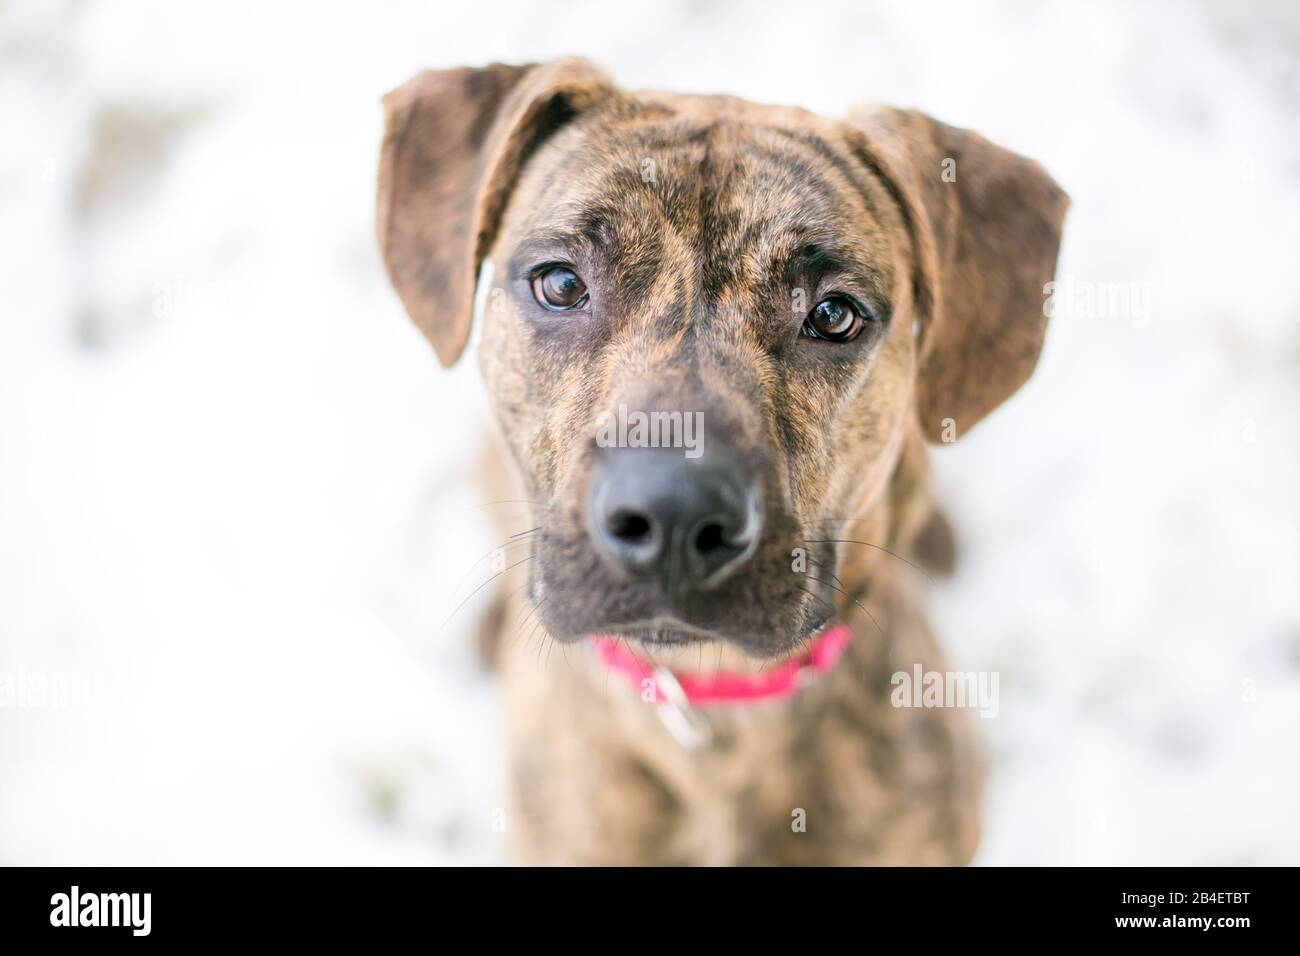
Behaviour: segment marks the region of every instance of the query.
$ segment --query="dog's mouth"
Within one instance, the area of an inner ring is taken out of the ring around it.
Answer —
[[[852,633],[844,624],[830,624],[815,631],[798,652],[773,661],[760,661],[741,655],[739,662],[720,656],[708,664],[702,651],[692,665],[689,652],[670,647],[669,652],[677,651],[678,660],[664,660],[664,646],[654,655],[644,646],[635,646],[609,636],[591,637],[588,642],[594,658],[611,674],[616,673],[628,681],[644,703],[651,704],[666,726],[682,743],[692,747],[708,739],[711,726],[693,713],[699,708],[728,707],[774,703],[793,696],[836,667],[851,643]]]
[[[616,640],[651,660],[672,666],[717,667],[725,660],[734,659],[736,665],[755,672],[777,667],[804,652],[830,629],[836,618],[822,614],[797,631],[780,638],[767,638],[752,645],[775,648],[773,652],[759,654],[738,649],[735,640],[707,629],[697,628],[677,621],[657,622],[602,631],[588,637]]]

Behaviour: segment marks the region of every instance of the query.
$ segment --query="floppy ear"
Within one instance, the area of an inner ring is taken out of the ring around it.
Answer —
[[[917,404],[921,429],[932,442],[946,439],[953,426],[960,436],[1026,382],[1036,364],[1046,330],[1045,287],[1053,277],[1068,197],[1037,163],[999,147],[975,133],[945,125],[918,112],[861,106],[850,113],[849,122],[866,135],[863,157],[887,180],[904,211],[917,255],[916,297],[922,323]]]
[[[468,341],[478,269],[493,244],[512,187],[525,161],[547,136],[614,89],[604,74],[584,60],[567,59],[541,65],[511,66],[496,64],[483,67],[421,73],[384,97],[385,131],[380,162],[376,227],[379,246],[390,279],[410,317],[432,343],[444,367],[458,360]]]

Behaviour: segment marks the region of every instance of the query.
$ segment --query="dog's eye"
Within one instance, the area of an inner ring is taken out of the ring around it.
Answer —
[[[545,308],[552,311],[575,311],[584,307],[589,298],[588,290],[582,280],[570,269],[559,265],[547,269],[535,276],[532,281],[532,291],[537,302]]]
[[[861,332],[864,322],[863,316],[849,300],[840,295],[832,295],[820,301],[808,315],[803,325],[802,331],[807,337],[841,343],[853,340]]]

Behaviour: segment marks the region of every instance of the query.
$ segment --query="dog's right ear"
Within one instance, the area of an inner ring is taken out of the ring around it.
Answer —
[[[545,64],[514,67],[503,65],[421,73],[384,97],[385,131],[380,164],[376,229],[380,249],[389,277],[409,315],[433,345],[442,364],[449,367],[459,358],[469,339],[477,271],[493,245],[513,184],[525,161],[549,134],[615,90],[605,74],[582,59],[564,59]]]

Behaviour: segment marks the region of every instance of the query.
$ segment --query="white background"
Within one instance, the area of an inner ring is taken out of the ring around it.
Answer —
[[[483,395],[472,362],[443,373],[386,286],[371,237],[380,94],[422,68],[588,54],[628,86],[731,93],[837,113],[860,98],[916,106],[1041,160],[1073,197],[1059,274],[1078,283],[1137,283],[1152,299],[1147,315],[1057,315],[1033,382],[958,446],[935,450],[942,494],[963,540],[961,573],[931,591],[933,620],[957,667],[1000,672],[1000,715],[980,722],[993,762],[980,863],[1300,863],[1300,302],[1296,266],[1300,195],[1300,19],[1293,4],[835,3],[444,3],[440,4],[6,3],[0,13],[0,672],[23,682],[74,678],[83,692],[73,707],[0,707],[0,863],[495,862],[505,858],[493,821],[503,781],[498,691],[470,650],[476,600],[445,624],[473,561],[494,544],[471,471],[484,428]]]

